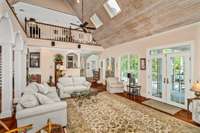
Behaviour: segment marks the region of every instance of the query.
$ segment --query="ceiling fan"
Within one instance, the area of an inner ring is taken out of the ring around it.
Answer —
[[[82,2],[82,15],[81,22],[83,22],[79,25],[72,23],[70,24],[78,27],[77,29],[81,29],[86,33],[88,33],[88,30],[96,30],[96,28],[94,27],[90,27],[86,25],[90,24],[86,21],[84,21],[84,0],[82,0],[81,4]],[[77,3],[80,3],[80,0],[77,0]]]

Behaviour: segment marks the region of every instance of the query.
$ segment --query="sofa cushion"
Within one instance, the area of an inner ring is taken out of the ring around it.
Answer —
[[[74,90],[84,90],[88,88],[87,86],[83,85],[76,85],[75,87],[74,85]]]
[[[37,92],[38,92],[38,83],[34,82],[31,83],[22,90],[24,94],[33,94]]]
[[[110,87],[115,88],[123,88],[125,86],[123,84],[119,83],[112,83],[111,82]]]
[[[73,86],[73,81],[71,77],[64,76],[64,77],[59,78],[58,82],[59,81],[63,86]]]
[[[51,99],[55,102],[59,102],[60,100],[60,98],[59,98],[57,93],[56,90],[54,91],[49,91],[46,95],[47,97]]]
[[[26,108],[20,111],[17,111],[16,114],[16,119],[22,119],[28,117],[36,116],[42,114],[51,112],[62,109],[66,109],[67,108],[67,104],[64,100],[64,102],[57,102],[53,104],[48,104],[37,106],[33,108]]]
[[[25,94],[20,98],[19,103],[20,104],[25,108],[29,108],[34,107],[38,105],[39,105],[39,103],[36,97],[32,94]]]
[[[38,99],[40,104],[43,104],[41,105],[45,104],[49,104],[54,103],[54,101],[48,97],[44,95],[39,93],[35,93],[35,95]]]
[[[111,78],[107,78],[107,81],[110,83],[118,83],[118,79],[116,78],[115,78],[109,77]]]
[[[38,92],[43,94],[47,94],[49,90],[49,86],[46,84],[37,84],[38,88]]]
[[[75,85],[80,85],[85,83],[86,82],[86,78],[84,77],[73,77],[74,86]]]

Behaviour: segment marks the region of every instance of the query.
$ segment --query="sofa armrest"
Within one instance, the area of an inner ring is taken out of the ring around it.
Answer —
[[[84,85],[88,87],[89,89],[91,87],[91,83],[87,81],[83,83],[85,84]]]
[[[63,89],[65,87],[60,83],[58,81],[57,85],[58,89]]]
[[[65,102],[55,102],[51,104],[40,105],[35,107],[23,109],[16,112],[16,119],[22,119],[28,117],[30,117],[46,113],[53,112],[58,110],[67,109],[67,103]]]

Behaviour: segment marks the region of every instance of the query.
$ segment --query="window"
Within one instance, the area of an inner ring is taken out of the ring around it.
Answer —
[[[130,66],[130,70],[129,71],[132,75],[132,77],[136,80],[136,84],[137,83],[139,76],[139,57],[135,55],[130,55],[130,63],[129,61]]]
[[[104,7],[108,13],[111,18],[112,18],[117,15],[121,12],[121,10],[117,2],[115,1],[117,0],[107,0],[107,1],[104,5]]]
[[[96,28],[98,28],[103,25],[102,21],[100,19],[97,15],[98,14],[94,14],[90,19]]]
[[[110,77],[114,77],[115,75],[115,58],[111,57],[110,57],[106,59],[106,72],[105,70],[106,74],[105,72],[106,78]]]
[[[68,65],[65,67],[70,68],[77,68],[77,64],[78,58],[76,54],[72,53],[71,53],[67,55],[67,61],[66,65]]]
[[[135,55],[126,55],[121,57],[120,66],[120,78],[122,81],[126,81],[128,80],[127,78],[127,74],[128,72],[132,74],[132,78],[133,76],[136,82],[137,82],[139,78],[139,57]]]
[[[120,77],[122,81],[127,81],[127,78],[128,68],[129,70],[128,65],[128,56],[126,55],[127,56],[123,56],[121,57],[120,66]]]

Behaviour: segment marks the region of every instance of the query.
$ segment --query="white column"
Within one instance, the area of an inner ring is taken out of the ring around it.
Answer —
[[[26,49],[24,49],[24,43],[19,33],[17,33],[15,41],[14,56],[14,101],[16,102],[21,96],[22,89],[25,87],[26,83]]]
[[[1,118],[10,117],[11,117],[12,113],[12,68],[13,70],[12,65],[12,44],[6,43],[8,44],[3,44],[2,47],[2,109]]]
[[[24,75],[25,72],[23,72],[27,69],[24,69],[24,55],[22,50],[15,50],[14,53],[14,99],[15,101],[20,98],[21,94],[21,90],[22,90],[25,84],[24,81],[25,78]]]
[[[78,58],[78,66],[79,70],[81,65],[79,64],[81,63],[80,58],[80,53],[77,54]]]

